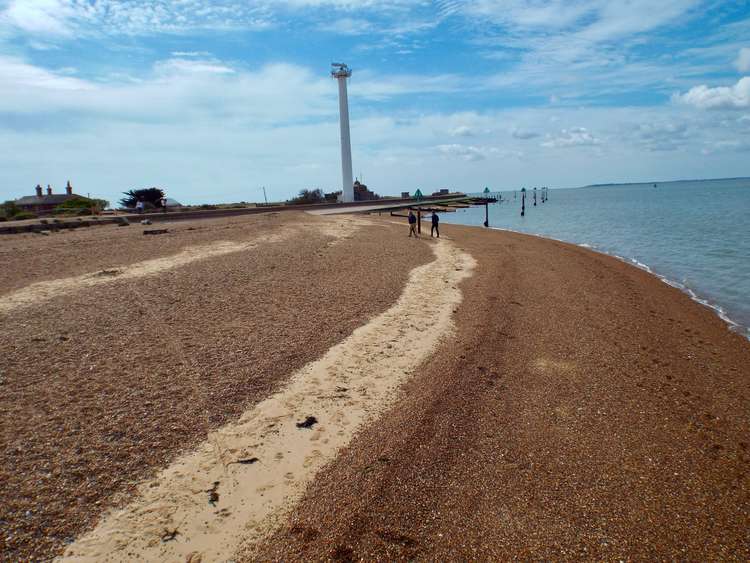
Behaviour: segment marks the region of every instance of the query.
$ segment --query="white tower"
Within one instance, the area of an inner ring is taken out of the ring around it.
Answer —
[[[336,63],[332,63],[331,75],[338,80],[339,97],[342,168],[343,185],[342,198],[343,202],[354,202],[351,148],[349,120],[347,84],[347,80],[351,75],[352,71],[348,68],[346,64]]]

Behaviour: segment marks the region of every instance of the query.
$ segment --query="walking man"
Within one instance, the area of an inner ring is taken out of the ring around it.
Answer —
[[[418,238],[418,234],[416,230],[417,223],[417,219],[412,210],[409,210],[408,221],[410,229],[409,232],[409,237],[413,235]]]
[[[431,218],[431,237],[435,235],[436,234],[438,239],[440,237],[438,225],[439,225],[439,218],[436,212],[433,211]]]

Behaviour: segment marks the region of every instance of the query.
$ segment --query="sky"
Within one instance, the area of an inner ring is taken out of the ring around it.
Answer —
[[[599,183],[750,176],[750,0],[255,0],[0,0],[0,201],[32,194],[36,183],[61,192],[69,179],[77,193],[116,202],[124,190],[157,186],[182,203],[262,201],[264,186],[271,201],[285,200],[304,188],[341,189],[337,86],[330,74],[330,62],[344,62],[354,70],[348,86],[354,175],[382,195],[449,188],[467,191],[515,189],[525,186],[571,187]]]

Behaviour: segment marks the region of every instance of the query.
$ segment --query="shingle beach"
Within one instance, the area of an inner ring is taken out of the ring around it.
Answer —
[[[650,274],[613,258],[568,244],[513,233],[444,225],[441,239],[408,239],[406,226],[385,215],[316,217],[299,212],[164,224],[169,233],[145,238],[137,225],[38,235],[9,235],[0,240],[0,324],[0,560],[163,560],[167,561],[266,560],[747,560],[750,556],[750,407],[750,344],[707,309]]]

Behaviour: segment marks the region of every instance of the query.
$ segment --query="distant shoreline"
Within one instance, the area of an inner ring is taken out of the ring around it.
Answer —
[[[687,179],[660,181],[656,180],[639,182],[615,182],[591,184],[574,188],[566,188],[569,189],[615,186],[630,186],[637,185],[660,184],[669,184],[689,182],[715,182],[739,180],[746,180],[750,181],[750,177],[730,177],[726,178],[696,179]]]

